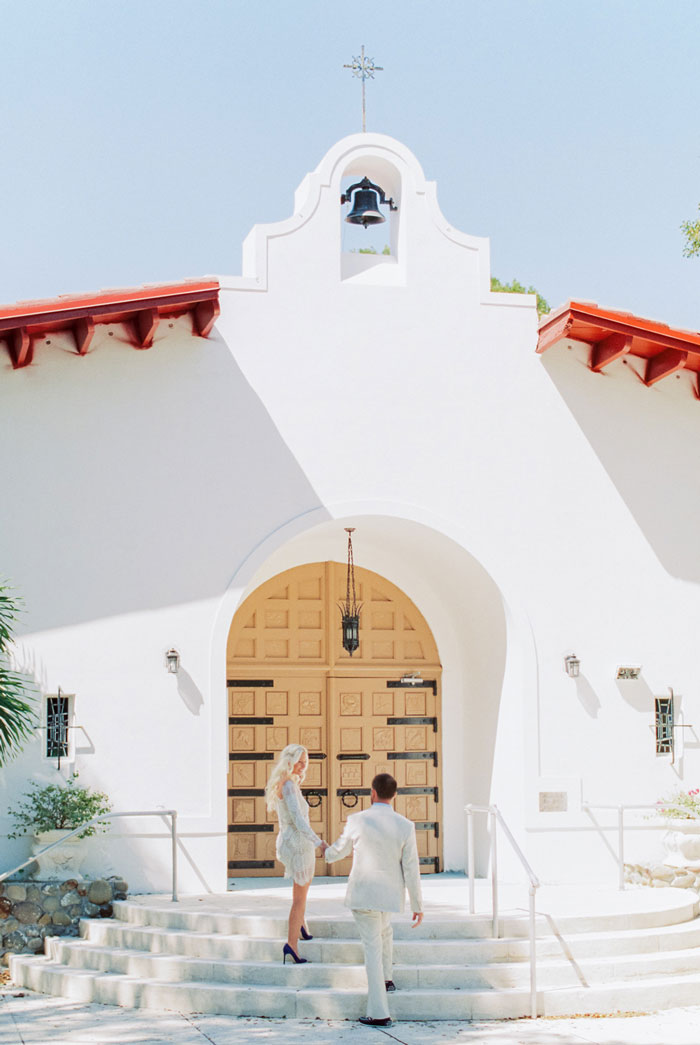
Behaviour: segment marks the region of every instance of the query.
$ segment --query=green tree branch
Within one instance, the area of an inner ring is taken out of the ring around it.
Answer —
[[[491,290],[500,292],[524,294],[527,293],[536,295],[538,315],[548,314],[551,311],[548,303],[533,286],[526,287],[514,278],[510,283],[502,283],[497,277],[491,276]]]
[[[683,251],[683,256],[690,257],[700,255],[700,219],[695,221],[686,221],[682,222],[680,227],[685,237],[685,245]],[[698,208],[700,211],[700,204]]]

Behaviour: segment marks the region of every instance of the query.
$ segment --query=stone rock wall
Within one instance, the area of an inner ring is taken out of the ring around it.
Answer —
[[[693,888],[700,891],[700,870],[683,867],[673,867],[662,864],[647,865],[633,864],[624,864],[624,881],[629,884],[659,887]]]
[[[11,879],[0,883],[0,961],[7,966],[9,953],[38,953],[44,951],[44,937],[59,935],[79,935],[79,919],[87,917],[111,917],[113,913],[112,901],[126,899],[128,884],[117,876],[106,879],[82,880],[70,878],[64,881],[30,882]]]

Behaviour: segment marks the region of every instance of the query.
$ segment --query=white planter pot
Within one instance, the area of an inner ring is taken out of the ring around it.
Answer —
[[[700,869],[700,820],[674,819],[667,822],[668,829],[661,840],[665,854],[663,864],[674,867],[687,867],[695,870]]]
[[[72,877],[79,877],[82,864],[86,855],[86,843],[89,839],[81,839],[76,835],[66,841],[61,845],[39,857],[37,855],[43,848],[55,842],[69,834],[69,830],[54,830],[33,835],[32,854],[37,858],[38,870],[34,872],[33,877],[42,880],[66,879]]]

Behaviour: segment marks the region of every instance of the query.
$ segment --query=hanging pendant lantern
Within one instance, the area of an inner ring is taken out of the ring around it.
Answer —
[[[348,554],[346,596],[344,603],[338,604],[341,612],[342,644],[344,649],[352,656],[359,646],[359,629],[361,604],[357,603],[356,595],[353,552],[351,535],[355,528],[348,527],[344,528],[348,534]]]

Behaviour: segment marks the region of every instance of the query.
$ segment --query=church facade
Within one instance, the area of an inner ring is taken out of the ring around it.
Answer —
[[[614,814],[589,806],[652,803],[673,790],[695,788],[700,772],[700,672],[695,639],[700,621],[700,557],[696,540],[699,335],[574,301],[538,322],[535,296],[491,292],[488,242],[450,227],[415,156],[391,137],[360,133],[338,142],[298,188],[289,220],[254,227],[244,245],[242,274],[0,308],[3,487],[0,570],[25,599],[15,658],[36,691],[41,720],[35,741],[0,773],[1,810],[15,805],[30,780],[54,781],[76,769],[82,781],[108,793],[116,811],[178,809],[180,885],[189,892],[224,891],[228,877],[280,874],[262,791],[274,755],[288,742],[304,742],[311,755],[305,787],[316,829],[332,842],[349,813],[366,805],[373,773],[388,768],[399,780],[398,808],[416,822],[423,872],[466,868],[466,803],[497,805],[542,881],[616,880]],[[93,863],[128,878],[133,891],[168,887],[170,840],[163,820],[120,820],[95,843]],[[363,178],[383,190],[381,241],[345,221]],[[347,527],[352,532],[360,626],[358,650],[343,649],[339,607],[347,593]],[[490,839],[481,820],[475,844],[479,874],[487,871]],[[7,868],[28,855],[27,841],[2,839]],[[629,837],[629,854],[649,850],[650,834],[643,826]],[[519,866],[502,846],[502,873],[515,878]],[[55,715],[62,719],[58,766]]]

